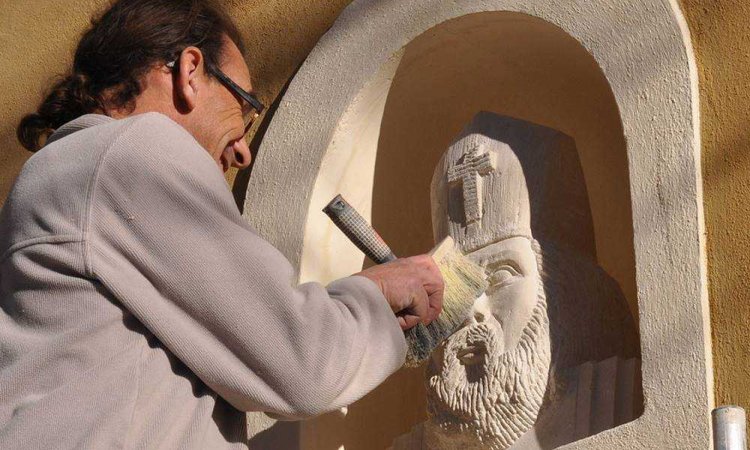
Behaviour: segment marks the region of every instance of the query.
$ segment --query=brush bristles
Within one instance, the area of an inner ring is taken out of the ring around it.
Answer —
[[[474,301],[486,290],[488,285],[485,278],[483,269],[460,253],[455,247],[451,238],[450,241],[441,243],[433,254],[444,280],[445,286],[442,312],[439,317],[427,326],[420,324],[405,332],[408,348],[405,366],[415,367],[428,358],[431,352],[446,338],[462,325],[469,316]]]

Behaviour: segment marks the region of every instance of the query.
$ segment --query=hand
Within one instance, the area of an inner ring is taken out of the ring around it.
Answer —
[[[444,286],[442,275],[432,257],[428,255],[420,255],[406,258],[401,258],[388,263],[371,267],[357,274],[370,279],[378,285],[398,319],[400,326],[404,330],[414,327],[419,323],[428,324],[438,316],[442,309]]]

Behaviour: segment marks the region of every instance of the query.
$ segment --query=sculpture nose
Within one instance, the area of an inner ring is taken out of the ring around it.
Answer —
[[[470,320],[472,324],[479,324],[485,322],[491,316],[490,304],[489,300],[485,294],[483,294],[478,298],[476,299],[474,303],[472,308]]]

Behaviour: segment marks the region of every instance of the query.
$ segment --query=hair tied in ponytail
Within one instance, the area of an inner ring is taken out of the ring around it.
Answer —
[[[73,73],[55,83],[43,101],[37,112],[26,115],[21,121],[17,129],[17,138],[24,147],[30,151],[34,152],[40,149],[45,143],[50,134],[64,124],[82,115],[100,110],[99,101],[88,93],[88,78],[82,73]]]

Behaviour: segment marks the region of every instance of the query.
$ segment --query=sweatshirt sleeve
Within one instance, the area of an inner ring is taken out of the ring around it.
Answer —
[[[364,277],[353,276],[336,281],[325,287],[316,283],[296,285],[292,266],[279,251],[259,237],[240,215],[219,169],[209,155],[184,129],[163,115],[152,113],[133,117],[96,167],[87,224],[86,253],[90,274],[102,282],[160,341],[213,390],[241,411],[264,411],[291,419],[313,416],[352,403],[377,386],[403,364],[406,348],[404,336],[392,311],[376,285]]]

